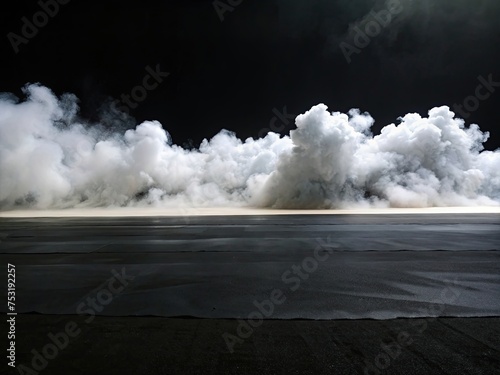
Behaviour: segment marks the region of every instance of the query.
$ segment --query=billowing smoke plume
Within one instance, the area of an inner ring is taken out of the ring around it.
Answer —
[[[465,205],[500,205],[500,151],[483,151],[482,143],[489,137],[475,125],[468,127],[445,106],[431,109],[426,119],[415,113],[401,117],[399,125],[389,124],[376,136],[371,135],[370,128],[375,120],[368,114],[353,109],[347,114],[328,112],[325,104],[318,105],[295,119],[297,128],[284,137],[271,133],[261,139],[241,141],[230,132],[222,131],[210,140],[204,140],[198,150],[186,150],[173,144],[169,135],[157,121],[147,121],[126,132],[111,134],[96,126],[86,126],[78,122],[76,99],[68,94],[59,99],[48,89],[38,85],[26,86],[27,100],[22,102],[7,94],[0,99],[0,208],[5,209],[20,207],[45,208],[127,206],[254,206],[284,208],[329,208],[359,206],[419,207]]]

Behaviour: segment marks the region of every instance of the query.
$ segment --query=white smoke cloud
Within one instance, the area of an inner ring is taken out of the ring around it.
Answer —
[[[222,131],[210,140],[204,140],[198,150],[186,150],[173,144],[169,135],[157,121],[147,121],[122,134],[105,132],[97,126],[88,126],[78,122],[76,98],[68,94],[58,99],[48,88],[39,85],[30,85],[25,88],[27,99],[21,102],[9,95],[0,96],[0,209],[10,209],[20,207],[45,208],[133,206],[197,207],[218,206],[253,206],[283,208],[328,208],[361,206],[422,207],[437,206],[500,205],[500,151],[483,151],[482,145],[488,137],[476,124],[468,127],[445,106],[431,109],[427,118],[413,113],[400,118],[400,123],[387,125],[378,136],[373,136],[369,130],[374,121],[370,115],[353,108],[348,114],[329,112],[324,104],[320,104],[296,118],[297,128],[284,137],[271,132],[263,138],[242,141],[230,132]]]

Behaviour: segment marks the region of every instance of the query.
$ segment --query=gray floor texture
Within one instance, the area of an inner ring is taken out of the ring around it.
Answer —
[[[411,374],[500,374],[500,214],[446,214],[398,215],[297,215],[259,216],[0,219],[0,243],[1,277],[6,280],[6,263],[16,266],[17,362],[33,368],[34,349],[41,353],[50,340],[49,333],[65,332],[67,323],[74,323],[79,331],[75,338],[67,335],[69,343],[38,372],[49,374],[183,374],[225,373],[370,374],[374,373]]]

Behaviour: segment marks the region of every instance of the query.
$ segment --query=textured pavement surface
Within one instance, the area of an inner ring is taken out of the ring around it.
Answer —
[[[41,353],[50,339],[48,333],[64,332],[66,324],[73,322],[80,332],[39,372],[49,374],[202,374],[206,373],[313,374],[391,373],[396,374],[500,374],[500,218],[499,214],[429,215],[400,215],[311,215],[212,217],[68,218],[0,219],[0,261],[16,265],[17,361],[33,368],[34,349]],[[2,266],[1,277],[6,279],[6,267]]]
[[[54,359],[48,361],[41,374],[62,375],[74,374],[117,375],[126,374],[145,375],[168,374],[343,374],[500,374],[500,318],[448,318],[426,319],[312,321],[294,320],[267,320],[250,332],[249,337],[234,345],[232,354],[228,349],[223,337],[224,333],[237,334],[239,322],[235,320],[209,319],[190,319],[147,317],[98,317],[89,323],[85,323],[86,317],[71,315],[18,315],[18,330],[25,333],[18,340],[18,363],[32,368],[33,350],[41,353],[51,341],[47,334],[63,332],[68,322],[74,322],[80,331]]]
[[[282,295],[270,318],[340,319],[367,318],[384,319],[428,316],[434,304],[440,305],[439,316],[500,316],[500,215],[451,215],[385,215],[201,217],[181,218],[31,219],[0,219],[0,260],[17,266],[18,311],[57,314],[74,314],[83,300],[97,296],[100,286],[118,272],[134,279],[101,313],[114,316],[149,315],[172,317],[181,316],[220,318],[244,318],[276,290]]]

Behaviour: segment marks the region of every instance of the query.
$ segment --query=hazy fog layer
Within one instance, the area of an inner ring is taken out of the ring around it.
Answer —
[[[27,100],[21,101],[9,95],[2,95],[0,102],[0,209],[25,208],[45,209],[99,207],[223,207],[312,208],[475,206],[500,206],[500,151],[482,151],[482,143],[489,137],[475,125],[465,128],[464,122],[445,106],[431,109],[426,118],[416,114],[408,114],[399,119],[398,124],[387,125],[377,137],[370,133],[373,117],[354,108],[347,114],[327,111],[327,105],[319,104],[296,118],[296,129],[283,138],[273,132],[260,139],[240,140],[233,134],[224,130],[211,139],[203,142],[198,150],[186,150],[173,144],[169,135],[157,121],[145,121],[132,130],[112,133],[100,126],[82,124],[77,118],[76,98],[70,95],[58,98],[47,88],[37,85],[26,86]],[[186,113],[186,127],[191,125]]]

